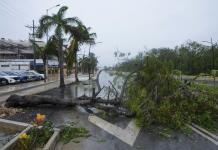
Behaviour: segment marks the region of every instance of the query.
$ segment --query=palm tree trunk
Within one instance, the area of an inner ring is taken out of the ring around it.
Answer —
[[[63,87],[65,87],[64,78],[64,69],[63,62],[64,64],[63,57],[63,52],[62,47],[63,41],[60,37],[59,39],[59,46],[58,44],[59,48],[59,52],[58,50],[59,56],[59,62],[60,76],[60,85],[61,89]]]
[[[78,66],[77,57],[77,53],[75,51],[74,55],[75,55],[74,59],[75,57],[75,81],[78,82],[79,82],[78,75]]]
[[[45,82],[49,81],[48,80],[48,59],[46,54],[45,65],[45,77],[46,75]]]
[[[43,64],[44,76],[44,81],[45,83],[47,79],[46,68],[46,58],[43,58]]]

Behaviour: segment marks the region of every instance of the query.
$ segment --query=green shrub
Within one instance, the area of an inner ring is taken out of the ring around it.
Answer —
[[[149,126],[153,124],[158,124],[163,125],[172,129],[183,129],[187,123],[195,123],[208,129],[215,130],[218,128],[218,111],[216,107],[218,104],[218,96],[206,88],[203,90],[195,85],[188,86],[175,79],[171,69],[168,65],[153,58],[152,61],[150,58],[150,65],[144,67],[128,82],[127,93],[126,91],[127,99],[126,104],[128,108],[136,114],[137,123],[142,126]]]

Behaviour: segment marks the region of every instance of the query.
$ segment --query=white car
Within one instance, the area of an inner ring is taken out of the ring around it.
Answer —
[[[1,72],[0,73],[0,84],[3,85],[16,83],[20,82],[20,78],[17,76],[11,76],[5,73]]]
[[[44,74],[41,74],[37,72],[34,70],[30,70],[27,72],[30,72],[34,74],[39,77],[40,77],[41,80],[44,79]]]

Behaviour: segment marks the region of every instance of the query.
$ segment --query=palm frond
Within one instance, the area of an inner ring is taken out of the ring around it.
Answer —
[[[63,18],[66,12],[66,10],[69,8],[66,6],[62,6],[59,10],[57,14],[57,16],[60,16],[58,17]]]
[[[53,25],[55,24],[54,18],[50,16],[46,15],[45,15],[41,17],[39,21],[39,27],[37,29],[36,34],[38,38],[42,38],[49,30],[52,26]]]
[[[35,48],[36,52],[35,50],[36,57],[37,56],[41,58],[43,58],[44,54],[44,47],[43,46],[39,46],[36,42],[30,39],[29,41],[30,41]]]
[[[71,18],[67,18],[63,19],[63,22],[68,25],[79,25],[83,23],[79,20],[79,18],[78,17],[69,17]]]

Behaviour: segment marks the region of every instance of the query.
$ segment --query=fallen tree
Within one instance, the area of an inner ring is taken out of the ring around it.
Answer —
[[[74,99],[66,98],[61,98],[49,95],[27,95],[23,96],[17,95],[12,95],[6,100],[5,105],[7,107],[19,107],[23,108],[30,107],[37,107],[41,106],[46,107],[50,106],[55,107],[73,107],[77,105],[83,106],[87,106],[87,109],[89,106],[94,107],[103,110],[106,112],[112,112],[117,114],[120,115],[129,116],[127,117],[133,116],[133,113],[124,107],[122,105],[122,101],[117,90],[113,84],[113,83],[109,81],[110,85],[110,86],[106,89],[108,93],[105,93],[107,97],[106,98],[98,96],[105,87],[106,86],[100,87],[99,83],[98,85],[98,90],[99,91],[95,92],[95,88],[93,88],[92,96],[90,97],[89,97],[85,95],[81,96]],[[99,78],[99,75],[101,71],[100,71],[98,75]]]
[[[126,103],[127,107],[136,114],[136,119],[139,125],[146,127],[153,125],[162,125],[169,128],[174,129],[185,129],[186,124],[193,123],[197,124],[205,128],[212,130],[218,130],[218,111],[216,107],[218,104],[218,96],[210,90],[199,88],[200,85],[189,82],[183,82],[175,78],[173,71],[170,64],[158,60],[154,57],[151,57],[148,65],[146,65],[132,76],[127,85],[125,89]]]
[[[114,99],[108,100],[104,100],[98,97],[97,98],[89,97],[88,97],[84,95],[73,100],[71,99],[64,99],[55,97],[48,95],[29,95],[23,96],[15,95],[11,95],[6,101],[5,106],[8,107],[36,107],[42,105],[49,105],[61,107],[72,107],[76,105],[91,105],[97,103],[101,103],[107,105],[119,105],[120,103],[120,102]]]
[[[22,96],[16,95],[12,95],[6,100],[5,107],[19,107],[23,108],[30,107],[49,106],[56,107],[73,107],[77,105],[84,106],[90,106],[95,107],[99,109],[103,110],[107,112],[111,112],[115,113],[119,115],[123,115],[128,117],[133,116],[133,113],[131,112],[127,109],[122,107],[120,101],[117,99],[115,99],[105,100],[99,97],[88,97],[84,95],[73,100],[71,99],[64,99],[55,97],[48,95],[32,95]]]

